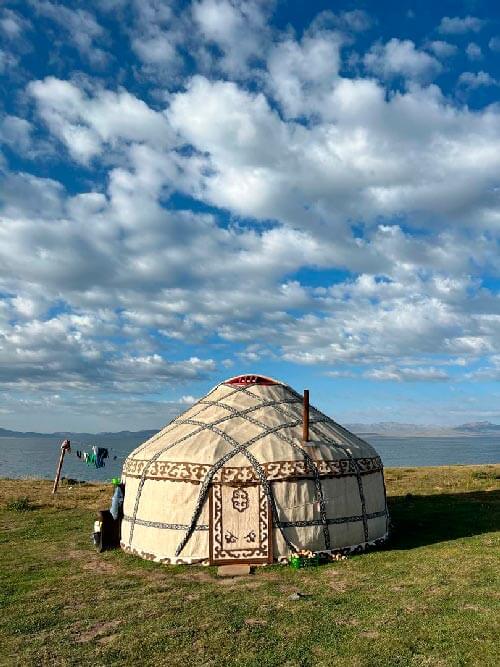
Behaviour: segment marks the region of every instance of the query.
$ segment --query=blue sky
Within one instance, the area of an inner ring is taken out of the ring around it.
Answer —
[[[160,426],[217,382],[239,373],[256,372],[282,379],[299,390],[309,387],[313,403],[343,423],[388,421],[445,424],[482,420],[500,421],[500,251],[500,11],[494,2],[324,2],[105,0],[64,3],[50,0],[4,1],[0,15],[0,426],[22,430],[118,430]]]

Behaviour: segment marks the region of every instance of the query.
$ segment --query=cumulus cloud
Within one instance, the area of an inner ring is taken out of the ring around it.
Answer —
[[[482,51],[479,45],[471,41],[466,48],[466,53],[468,58],[472,61],[481,60],[483,57]]]
[[[497,323],[488,320],[479,312],[472,314],[464,307],[468,286],[467,282],[434,279],[430,282],[418,277],[414,271],[409,271],[406,277],[402,275],[399,281],[376,278],[368,275],[362,275],[353,282],[341,284],[331,288],[323,297],[322,307],[323,315],[307,315],[294,322],[288,322],[281,333],[285,358],[307,364],[379,364],[395,358],[414,357],[433,354],[467,354],[473,357],[494,351]],[[400,379],[419,379],[418,373],[410,370]],[[444,373],[433,371],[434,377],[445,378]]]
[[[337,79],[340,62],[340,49],[343,39],[340,34],[333,32],[320,32],[304,36],[300,43],[292,39],[288,39],[277,45],[271,50],[268,57],[269,87],[273,94],[280,104],[286,117],[290,118],[314,114],[320,101],[320,107],[324,106],[332,92]]]
[[[173,382],[184,382],[205,377],[216,369],[213,360],[194,357],[178,361],[167,360],[165,353],[152,352],[148,354],[128,353],[118,349],[112,339],[120,330],[119,318],[111,310],[106,309],[78,314],[61,313],[52,317],[39,319],[40,312],[39,305],[17,297],[11,304],[13,311],[23,316],[15,324],[5,325],[0,334],[0,388],[49,389],[55,390],[63,388],[80,391],[92,389],[100,391],[106,390],[137,391],[139,385],[147,384],[150,393]]]
[[[399,368],[392,366],[387,367],[374,369],[366,372],[365,377],[375,380],[384,381],[396,381],[425,382],[444,381],[450,378],[443,370],[432,367]]]
[[[478,72],[465,72],[461,73],[458,80],[458,84],[468,89],[474,89],[482,87],[488,87],[498,85],[498,81],[488,73],[481,70]]]
[[[31,82],[28,87],[28,92],[36,101],[38,113],[53,134],[63,142],[74,159],[86,164],[96,156],[101,154],[106,144],[115,146],[123,142],[149,142],[159,146],[167,146],[171,137],[171,132],[163,114],[152,110],[144,101],[123,90],[116,92],[96,88],[89,91],[83,90],[73,83],[47,76],[44,80]]]
[[[321,30],[329,30],[334,29],[346,32],[361,33],[371,28],[374,22],[371,16],[364,10],[357,9],[349,11],[345,11],[337,13],[327,10],[319,13],[315,18],[310,26],[310,30],[314,31]]]
[[[417,89],[385,99],[383,88],[373,81],[340,78],[327,96],[311,94],[309,101],[319,121],[307,127],[282,121],[262,94],[248,93],[232,83],[209,81],[202,77],[194,77],[186,91],[172,96],[168,117],[174,128],[206,159],[194,158],[191,190],[211,203],[249,217],[260,219],[275,219],[295,225],[321,228],[321,220],[328,217],[330,234],[346,219],[372,219],[377,215],[390,216],[405,211],[419,212],[439,210],[441,216],[452,216],[455,224],[470,224],[470,210],[475,209],[474,225],[498,225],[495,212],[497,194],[491,190],[485,199],[484,187],[498,167],[498,152],[493,148],[499,141],[498,112],[493,109],[480,117],[466,110],[451,112],[437,88]],[[334,253],[337,258],[343,249],[340,243]],[[477,159],[481,160],[482,170],[477,171]],[[440,126],[439,135],[435,134],[435,122]]]
[[[357,32],[361,32],[369,29],[372,25],[372,20],[367,12],[357,9],[340,13],[339,18],[339,27],[343,28],[345,27]]]
[[[269,33],[266,19],[274,4],[260,0],[195,0],[192,5],[192,13],[194,21],[203,39],[210,44],[216,45],[221,51],[223,55],[218,64],[224,71],[235,76],[245,75],[250,60],[261,60],[266,44],[266,37]]]
[[[17,152],[25,155],[29,154],[32,144],[32,125],[26,119],[10,115],[6,115],[0,122],[0,142],[4,143]]]
[[[425,52],[417,49],[411,40],[400,40],[394,37],[385,44],[378,43],[373,45],[369,52],[364,55],[364,66],[370,71],[385,79],[389,79],[395,76],[401,76],[411,80],[422,81],[430,81],[441,72],[441,63]]]
[[[469,32],[478,32],[482,29],[486,22],[486,21],[473,16],[468,15],[465,17],[443,17],[438,27],[438,32],[451,35],[462,34]]]
[[[458,47],[448,42],[440,40],[435,40],[427,43],[427,49],[432,51],[436,57],[441,58],[446,58],[450,57],[454,55],[458,52]]]
[[[0,14],[0,30],[7,40],[18,41],[22,39],[25,32],[29,31],[31,27],[31,22],[14,10],[5,7]]]
[[[132,50],[139,59],[142,66],[141,71],[143,79],[152,79],[167,84],[177,81],[184,65],[182,53],[182,47],[189,41],[190,35],[189,29],[184,23],[183,12],[172,3],[165,3],[158,0],[134,0],[132,4],[133,22],[128,31]],[[114,8],[107,11],[116,11]]]

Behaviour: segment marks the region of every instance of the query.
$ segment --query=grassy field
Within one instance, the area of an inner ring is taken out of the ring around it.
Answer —
[[[500,465],[402,469],[387,469],[386,475],[394,535],[386,548],[322,567],[296,571],[284,566],[272,566],[240,579],[217,579],[215,569],[180,566],[161,566],[115,551],[99,555],[92,550],[90,535],[95,510],[109,505],[111,487],[96,484],[62,485],[56,499],[51,498],[49,482],[0,480],[0,665],[215,665],[219,666],[416,665],[499,665],[500,569]],[[288,599],[294,591],[304,594],[298,601]]]

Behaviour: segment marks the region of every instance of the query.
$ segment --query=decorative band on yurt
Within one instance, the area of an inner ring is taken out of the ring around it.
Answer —
[[[291,460],[260,463],[269,481],[275,481],[305,478],[313,478],[312,471],[315,466],[320,477],[335,477],[354,476],[358,474],[364,475],[382,471],[383,467],[380,457],[362,458],[357,459],[351,458],[312,461],[314,465],[310,464],[308,460]],[[200,483],[211,469],[211,465],[188,462],[156,461],[147,472],[146,479],[151,480],[188,481]],[[244,483],[257,482],[259,478],[256,474],[253,466],[247,466],[235,467],[225,466],[214,475],[213,481],[225,483]],[[141,478],[144,467],[148,464],[148,460],[127,459],[124,465],[123,472],[127,477],[136,478]]]

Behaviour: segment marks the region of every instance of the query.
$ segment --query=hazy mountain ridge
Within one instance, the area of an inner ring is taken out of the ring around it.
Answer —
[[[378,422],[369,424],[355,423],[345,425],[347,429],[361,436],[377,435],[382,436],[413,437],[441,437],[487,435],[500,435],[500,424],[495,424],[488,421],[479,421],[466,423],[453,427],[430,425],[419,425],[407,423],[391,422]],[[50,438],[84,440],[94,440],[98,439],[115,440],[126,438],[135,438],[143,442],[161,429],[152,429],[136,431],[102,432],[95,433],[81,432],[55,432],[51,433],[23,432],[0,428],[0,437],[23,438]]]
[[[161,429],[152,429],[136,431],[131,431],[127,430],[116,432],[100,432],[96,433],[82,432],[55,432],[49,433],[27,432],[21,432],[0,428],[0,437],[37,438],[51,438],[83,440],[101,438],[111,440],[118,440],[122,438],[141,437],[144,441],[156,433]]]
[[[500,425],[492,423],[488,421],[479,421],[475,422],[466,423],[456,426],[422,425],[394,422],[380,422],[369,424],[356,423],[347,425],[348,429],[359,435],[373,435],[407,437],[439,437],[493,435],[500,434]]]

